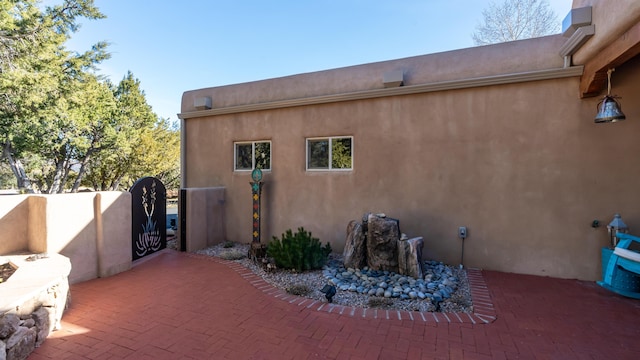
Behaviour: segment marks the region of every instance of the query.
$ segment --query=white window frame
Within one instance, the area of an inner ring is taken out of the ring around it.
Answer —
[[[353,171],[354,165],[354,136],[329,136],[327,137],[311,137],[305,139],[305,165],[306,171],[313,172],[346,172]],[[351,168],[332,168],[332,141],[335,139],[346,139],[346,138],[350,139],[351,143]],[[328,150],[329,154],[328,164],[328,168],[309,168],[309,141],[316,141],[318,140],[329,140],[329,146]]]
[[[269,151],[270,167],[267,169],[260,169],[263,171],[271,171],[273,164],[272,165],[273,160],[272,153],[273,153],[272,148],[272,140],[257,140],[255,141],[237,141],[233,143],[233,153],[234,151],[233,166],[234,172],[251,172],[254,168],[255,170],[256,162],[255,156],[256,146],[257,143],[269,143]],[[236,168],[237,164],[237,145],[247,145],[251,143],[252,149],[251,157],[252,159],[252,169],[240,169]]]

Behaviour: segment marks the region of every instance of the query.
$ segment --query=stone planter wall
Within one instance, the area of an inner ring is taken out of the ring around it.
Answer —
[[[36,260],[27,260],[33,258],[26,255],[17,255],[9,257],[12,263],[17,265],[17,271],[5,282],[0,284],[0,360],[9,360],[26,359],[31,352],[42,343],[51,332],[60,328],[60,322],[69,299],[69,282],[68,277],[71,266],[68,258],[57,254],[52,254],[48,257]]]
[[[19,360],[26,359],[35,348],[41,345],[52,330],[54,324],[55,310],[53,307],[41,307],[32,313],[20,315],[9,313],[5,314],[0,317],[0,360]]]

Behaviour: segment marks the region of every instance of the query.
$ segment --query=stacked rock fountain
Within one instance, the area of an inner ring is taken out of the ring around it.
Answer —
[[[406,235],[400,233],[398,220],[387,217],[383,214],[364,214],[362,224],[352,220],[347,227],[347,237],[345,245],[343,267],[325,267],[323,274],[330,284],[342,291],[351,291],[366,295],[390,298],[430,300],[436,304],[450,297],[457,288],[458,280],[451,268],[439,262],[421,260],[423,243],[423,237],[409,239]]]

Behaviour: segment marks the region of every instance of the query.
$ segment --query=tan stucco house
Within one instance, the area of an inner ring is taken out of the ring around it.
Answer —
[[[460,264],[463,242],[458,237],[458,227],[467,226],[468,236],[464,242],[464,266],[511,272],[593,280],[600,278],[600,248],[609,244],[605,225],[619,212],[633,232],[640,233],[640,2],[634,0],[574,0],[573,10],[591,7],[590,22],[578,21],[584,14],[576,11],[573,26],[563,34],[238,84],[188,91],[181,98],[183,188],[224,187],[224,201],[217,202],[224,214],[219,222],[228,240],[250,242],[252,237],[251,169],[256,165],[264,169],[262,209],[262,242],[301,225],[339,252],[343,249],[348,222],[372,211],[400,219],[402,233],[425,238],[423,257],[453,264]],[[627,121],[596,125],[597,105],[607,91],[607,71],[612,68],[612,94],[618,94]],[[591,227],[596,219],[602,226]]]

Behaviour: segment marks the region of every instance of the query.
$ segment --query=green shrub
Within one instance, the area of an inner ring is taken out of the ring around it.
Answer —
[[[235,246],[235,243],[232,241],[225,241],[223,244],[223,248],[231,248]]]
[[[283,234],[281,240],[274,236],[267,248],[267,255],[273,258],[278,267],[286,269],[292,269],[300,271],[319,269],[326,263],[327,257],[331,252],[331,247],[329,243],[324,246],[322,246],[318,238],[313,238],[310,232],[305,231],[301,226],[294,235],[290,229]]]

